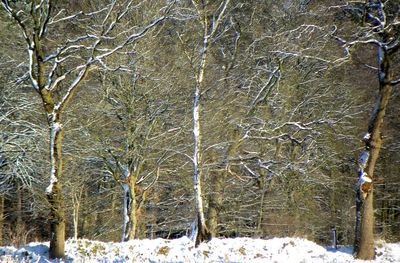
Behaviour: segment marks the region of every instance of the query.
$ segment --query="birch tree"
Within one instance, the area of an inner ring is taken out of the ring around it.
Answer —
[[[398,20],[399,15],[392,12],[397,9],[390,1],[372,0],[366,0],[367,1],[352,2],[345,6],[342,6],[343,10],[350,12],[360,18],[362,24],[358,36],[353,39],[344,39],[338,36],[337,38],[345,47],[347,52],[351,52],[351,47],[361,45],[370,45],[375,46],[377,60],[375,69],[377,74],[378,86],[375,102],[369,119],[367,131],[362,139],[365,145],[365,150],[360,153],[358,175],[358,181],[356,193],[356,220],[354,250],[355,258],[366,260],[371,260],[375,258],[374,241],[374,199],[373,195],[374,177],[374,173],[382,145],[382,132],[385,114],[387,109],[390,97],[394,86],[400,83],[400,79],[396,77],[393,71],[393,60],[400,47],[400,24]]]
[[[91,70],[99,66],[109,68],[106,59],[117,52],[123,52],[124,48],[140,39],[152,28],[164,20],[166,16],[160,16],[142,25],[126,28],[126,18],[130,11],[140,7],[140,3],[135,5],[134,1],[127,1],[121,2],[113,1],[98,8],[89,7],[88,10],[81,10],[71,14],[57,2],[49,0],[33,0],[25,4],[2,0],[2,7],[18,25],[26,45],[27,56],[29,67],[28,75],[31,85],[43,102],[43,110],[46,116],[49,131],[50,163],[50,183],[46,190],[47,197],[50,207],[50,227],[51,231],[50,250],[49,254],[51,258],[60,258],[64,256],[65,230],[65,206],[63,198],[61,181],[62,173],[62,164],[63,114],[77,90],[84,82]],[[69,26],[73,27],[82,26],[83,30],[77,30],[70,33],[59,31]],[[119,65],[115,68],[123,68],[123,65]]]
[[[201,97],[204,87],[205,70],[208,60],[208,50],[216,33],[218,28],[225,16],[230,0],[226,0],[219,5],[213,13],[210,9],[211,3],[209,2],[199,1],[193,0],[192,2],[196,10],[202,31],[202,43],[200,53],[200,58],[196,66],[193,67],[196,69],[195,78],[196,82],[194,88],[194,92],[192,112],[193,116],[193,140],[194,144],[193,155],[193,187],[195,199],[196,217],[196,228],[195,243],[197,247],[202,241],[211,239],[211,236],[207,227],[205,218],[201,184],[202,176],[202,166],[201,147],[202,143],[201,124],[201,114],[200,105]]]

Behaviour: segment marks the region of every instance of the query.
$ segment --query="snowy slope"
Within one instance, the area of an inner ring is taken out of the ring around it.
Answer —
[[[156,239],[152,240],[135,240],[123,243],[102,242],[86,240],[74,241],[69,239],[66,243],[66,251],[67,257],[61,261],[52,261],[56,262],[214,262],[280,262],[284,263],[305,262],[366,262],[353,260],[350,247],[343,247],[335,251],[325,248],[305,239],[295,238],[277,238],[266,240],[246,238],[226,239],[215,239],[196,248],[188,238],[184,237],[179,239],[171,240]],[[12,247],[0,247],[0,262],[52,262],[48,260],[48,243],[32,243],[19,249]],[[400,262],[400,243],[392,244],[377,241],[377,258],[374,262]]]

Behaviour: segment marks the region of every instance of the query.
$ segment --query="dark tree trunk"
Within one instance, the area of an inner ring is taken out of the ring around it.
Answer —
[[[374,218],[373,195],[373,186],[375,166],[382,146],[382,137],[381,133],[385,114],[392,91],[392,85],[389,83],[392,78],[390,68],[391,60],[388,54],[382,48],[379,51],[379,92],[371,116],[368,127],[368,134],[364,137],[365,145],[365,149],[361,155],[359,173],[359,182],[357,190],[356,215],[356,235],[354,249],[356,258],[366,260],[371,260],[375,258],[374,243]]]
[[[208,218],[207,222],[208,224],[208,228],[212,237],[216,237],[218,234],[218,227],[219,215],[222,208],[223,202],[223,197],[224,183],[226,175],[224,171],[216,171],[212,173],[210,177],[211,183],[211,192],[209,196],[208,203]]]
[[[4,216],[4,196],[2,195],[0,195],[0,246],[3,245],[3,232]]]
[[[228,132],[227,137],[229,144],[223,157],[224,158],[222,167],[220,167],[221,170],[216,171],[211,174],[211,187],[210,185],[211,192],[209,196],[208,203],[208,219],[207,221],[208,227],[211,237],[216,237],[218,234],[218,224],[220,220],[220,213],[223,207],[223,196],[225,184],[226,179],[230,170],[230,163],[229,158],[235,156],[238,148],[240,144],[239,138],[240,134],[237,129],[232,129],[234,130]],[[218,161],[216,156],[214,161]]]
[[[197,233],[195,241],[195,245],[196,247],[200,245],[203,241],[208,241],[212,239],[212,238],[211,234],[206,225],[204,221],[202,221],[199,213],[198,212],[197,223]]]
[[[61,258],[65,256],[65,207],[63,197],[58,183],[53,185],[53,190],[51,194],[48,194],[48,200],[50,204],[51,208],[50,215],[50,230],[51,232],[50,243],[49,258]]]
[[[361,219],[359,229],[360,233],[358,250],[357,254],[357,258],[367,260],[374,259],[375,255],[374,244],[374,218],[373,197],[373,193],[372,191],[361,204],[361,215],[360,213]]]
[[[62,170],[62,165],[61,152],[62,144],[61,144],[63,136],[62,127],[58,119],[49,121],[50,127],[50,158],[51,168],[50,172],[51,174],[50,185],[46,190],[47,194],[47,198],[50,205],[50,243],[49,258],[62,258],[65,254],[64,247],[65,249],[65,207],[60,180],[61,180]]]

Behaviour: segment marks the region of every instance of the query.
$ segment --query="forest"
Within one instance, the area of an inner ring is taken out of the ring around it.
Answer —
[[[268,239],[274,237],[302,237],[320,244],[331,244],[332,228],[336,230],[338,244],[353,245],[356,259],[374,259],[374,239],[400,243],[400,144],[397,140],[400,128],[400,0],[270,0],[1,0],[0,15],[0,245],[21,245],[31,241],[50,241],[50,258],[64,257],[64,241],[70,238],[122,242],[134,239],[174,238],[191,236],[197,245],[215,237],[247,237]]]

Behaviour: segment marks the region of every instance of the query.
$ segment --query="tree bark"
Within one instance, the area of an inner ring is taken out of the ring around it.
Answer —
[[[261,193],[260,205],[259,212],[259,217],[257,225],[256,234],[257,237],[262,237],[263,233],[262,227],[262,223],[264,219],[263,217],[264,213],[264,203],[266,192],[267,182],[266,178],[260,178],[261,183],[260,187],[262,192]]]
[[[137,235],[138,216],[137,209],[138,205],[137,204],[137,191],[136,187],[137,177],[137,171],[130,171],[126,165],[125,176],[125,181],[122,185],[124,193],[123,214],[124,220],[123,224],[122,241],[127,241],[135,239]],[[140,167],[135,168],[140,170]]]
[[[0,195],[0,246],[3,245],[3,230],[4,224],[3,226],[4,222],[4,196],[2,195]]]
[[[194,143],[193,160],[193,186],[196,210],[197,226],[197,234],[195,240],[195,245],[198,246],[202,241],[211,239],[210,233],[206,225],[205,218],[201,186],[202,174],[201,146],[202,142],[200,117],[201,113],[200,107],[201,89],[203,84],[209,44],[210,37],[207,33],[207,23],[205,20],[204,23],[203,47],[197,75],[196,78],[196,83],[194,93],[192,113],[193,117],[193,139]]]
[[[137,207],[136,186],[136,178],[135,176],[131,176],[129,180],[129,184],[130,196],[131,201],[129,209],[129,217],[130,221],[127,223],[129,224],[128,229],[129,229],[128,234],[127,240],[132,240],[136,238],[138,220],[137,213]]]
[[[124,182],[122,185],[123,189],[123,217],[122,236],[121,241],[123,242],[128,240],[129,232],[130,211],[131,196],[130,195],[130,189],[128,184]]]
[[[234,131],[228,131],[227,137],[229,144],[223,157],[223,171],[216,171],[212,173],[210,178],[211,182],[210,186],[211,190],[208,201],[208,222],[207,220],[208,227],[211,237],[216,237],[218,234],[218,226],[220,215],[223,205],[223,195],[225,183],[225,179],[226,179],[230,170],[230,163],[229,158],[235,155],[240,144],[239,139],[239,133],[237,129],[232,130]]]
[[[200,118],[200,107],[199,103],[200,97],[200,85],[202,82],[204,67],[201,73],[201,77],[198,82],[195,89],[194,101],[193,110],[193,130],[194,146],[193,165],[194,169],[193,182],[194,195],[196,208],[197,228],[197,234],[195,240],[195,245],[198,246],[202,241],[211,239],[210,233],[206,225],[204,213],[204,209],[203,202],[201,185],[202,171],[202,164],[200,152],[201,146]],[[203,65],[205,66],[205,56]]]
[[[49,258],[61,258],[65,256],[65,209],[64,200],[58,183],[53,185],[53,192],[50,194],[48,194],[48,200],[50,204],[51,208],[50,215],[50,230],[51,232],[50,243]]]
[[[203,240],[211,240],[211,235],[207,227],[204,214],[204,210],[201,186],[202,174],[201,143],[202,145],[201,127],[200,123],[201,119],[200,114],[201,114],[200,105],[201,94],[204,83],[205,70],[207,62],[208,50],[211,40],[215,33],[229,4],[230,0],[226,0],[221,6],[222,8],[216,19],[212,21],[211,28],[209,22],[208,11],[206,7],[206,3],[202,1],[192,1],[198,13],[203,32],[202,41],[202,49],[200,53],[200,60],[198,66],[196,77],[196,82],[194,90],[193,106],[192,110],[193,118],[193,139],[194,143],[193,162],[194,171],[193,178],[193,186],[196,210],[197,230],[195,241],[195,246],[198,246]]]
[[[223,195],[224,183],[226,176],[224,171],[216,171],[212,173],[210,177],[211,183],[211,192],[209,196],[208,203],[208,219],[207,221],[208,227],[211,237],[216,237],[218,234],[218,229],[219,215],[222,208],[223,202]]]
[[[53,117],[56,119],[49,120],[50,126],[50,151],[51,175],[50,184],[46,190],[47,194],[47,198],[50,205],[50,232],[51,230],[49,257],[52,258],[61,258],[65,256],[64,247],[65,249],[65,205],[60,182],[62,171],[62,160],[61,156],[63,132],[62,127],[57,117]]]
[[[17,181],[17,200],[16,217],[15,230],[17,238],[16,246],[17,245],[18,246],[23,244],[23,238],[25,230],[23,225],[22,212],[22,198],[23,200],[22,191],[22,186],[20,181]]]
[[[138,204],[138,195],[140,191],[137,181],[142,170],[143,163],[139,163],[132,171],[126,165],[124,169],[125,171],[125,182],[122,184],[124,192],[124,223],[123,228],[122,241],[126,241],[135,239],[138,235],[138,223],[140,218],[145,197],[145,193],[142,194],[142,199]]]
[[[365,149],[361,155],[359,171],[359,182],[357,190],[356,209],[356,232],[354,250],[356,259],[371,260],[375,258],[374,243],[374,218],[373,195],[373,186],[375,166],[382,146],[382,137],[381,133],[385,114],[392,91],[392,86],[390,82],[392,78],[390,69],[391,59],[387,53],[383,48],[379,48],[379,71],[378,75],[379,81],[379,92],[371,116],[368,127],[368,132],[364,138],[365,144]]]

